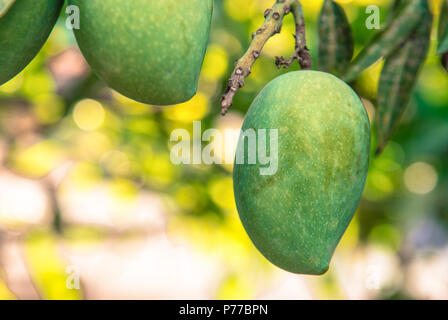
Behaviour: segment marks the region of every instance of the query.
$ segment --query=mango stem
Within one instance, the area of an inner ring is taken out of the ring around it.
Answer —
[[[294,60],[298,61],[302,69],[311,69],[312,65],[312,60],[310,52],[306,45],[305,20],[302,6],[299,0],[277,0],[272,8],[265,11],[265,20],[263,24],[252,36],[252,41],[248,49],[242,57],[236,61],[234,70],[229,80],[225,91],[221,99],[221,114],[225,115],[233,103],[233,99],[240,88],[244,86],[246,77],[250,75],[253,65],[259,57],[266,42],[273,36],[281,31],[284,17],[291,12],[295,18],[296,35],[294,35],[295,41],[295,51],[291,58],[287,60],[282,57],[276,57],[276,64],[278,68],[282,67],[287,68],[292,64]]]

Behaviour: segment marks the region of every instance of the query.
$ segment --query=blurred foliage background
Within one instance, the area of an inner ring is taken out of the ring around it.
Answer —
[[[170,159],[170,134],[173,129],[182,128],[192,131],[192,121],[202,120],[202,128],[239,129],[248,106],[265,84],[287,70],[277,70],[273,62],[276,55],[289,56],[292,52],[294,27],[292,17],[287,17],[281,34],[271,39],[227,117],[219,116],[219,99],[235,61],[248,45],[251,33],[263,23],[263,11],[273,5],[273,0],[216,0],[211,38],[201,76],[199,91],[192,101],[178,106],[159,108],[136,103],[107,88],[91,71],[77,48],[72,32],[66,28],[64,13],[41,53],[21,74],[0,88],[0,299],[96,299],[105,298],[202,299],[398,299],[403,298],[448,299],[448,77],[435,53],[437,32],[434,28],[431,51],[421,75],[411,104],[395,136],[382,155],[372,161],[366,187],[360,207],[336,251],[328,273],[320,277],[289,274],[271,265],[255,249],[243,230],[234,204],[231,171],[229,165],[173,165]],[[390,0],[341,0],[353,27],[357,53],[376,31],[365,28],[366,6],[374,4],[381,8],[381,21],[385,22]],[[372,119],[375,115],[376,86],[382,62],[365,71],[355,85]],[[304,0],[309,46],[316,57],[317,41],[316,22],[323,0]],[[437,16],[440,0],[434,0],[430,5]]]

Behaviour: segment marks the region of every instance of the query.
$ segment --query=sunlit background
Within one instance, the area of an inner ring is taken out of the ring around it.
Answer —
[[[234,203],[230,165],[173,165],[170,158],[169,134],[178,127],[192,131],[192,121],[202,120],[202,128],[238,129],[252,100],[268,81],[285,72],[275,69],[274,56],[292,54],[294,27],[292,17],[286,19],[282,33],[270,40],[227,117],[219,117],[219,99],[234,62],[248,46],[251,33],[262,24],[264,10],[273,5],[273,0],[216,0],[211,38],[201,75],[199,91],[192,101],[175,107],[157,108],[136,103],[111,90],[93,75],[77,48],[72,32],[66,29],[64,14],[41,53],[24,72],[0,88],[0,299],[180,299],[394,299],[407,298],[448,300],[448,76],[435,53],[437,33],[434,29],[431,51],[421,75],[411,104],[393,140],[380,157],[372,161],[364,194],[359,209],[337,249],[328,273],[320,277],[289,274],[273,266],[258,253],[243,230]],[[389,1],[371,0],[342,1],[353,27],[357,53],[375,32],[365,28],[366,5],[380,5],[382,22],[386,20]],[[362,74],[356,85],[372,120],[375,115],[376,84],[381,67],[380,62]],[[322,2],[304,0],[308,42],[314,56],[317,48],[316,22]],[[440,1],[430,1],[436,14]]]

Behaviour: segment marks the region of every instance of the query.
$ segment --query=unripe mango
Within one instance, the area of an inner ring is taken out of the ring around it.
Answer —
[[[260,175],[262,163],[248,164],[247,153],[252,152],[239,144],[238,151],[245,150],[244,163],[234,163],[234,192],[239,216],[252,242],[266,258],[279,267],[294,273],[321,274],[327,271],[333,252],[350,222],[359,203],[365,182],[369,163],[370,135],[370,125],[366,111],[358,96],[347,84],[330,74],[313,71],[296,71],[280,76],[268,84],[255,99],[248,112],[241,133],[253,128],[257,133],[261,129],[273,130],[278,129],[278,169],[274,175]],[[276,149],[268,145],[268,153]],[[241,137],[238,144],[247,143]]]
[[[155,105],[169,105],[187,101],[196,93],[199,74],[203,61],[208,40],[213,4],[212,0],[134,0],[130,1],[116,0],[70,0],[69,3],[79,6],[80,12],[80,29],[74,31],[81,50],[92,68],[109,86],[126,96],[140,102]]]
[[[0,19],[0,86],[8,81],[24,69],[37,54],[47,39],[58,18],[63,2],[62,0],[15,0]]]

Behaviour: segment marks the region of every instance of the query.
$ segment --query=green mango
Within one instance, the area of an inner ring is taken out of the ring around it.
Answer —
[[[80,28],[74,31],[79,45],[88,62],[97,75],[111,87],[125,96],[143,103],[157,105],[169,105],[184,102],[191,99],[196,92],[199,75],[207,46],[213,6],[212,0],[135,0],[131,1],[115,0],[69,0],[70,4],[77,5],[80,10]]]
[[[23,0],[7,1],[1,0],[2,10],[0,10],[0,85],[10,80],[25,68],[38,53],[47,39],[56,22],[63,4],[63,0]]]
[[[370,126],[367,113],[357,94],[344,82],[331,74],[314,71],[296,71],[280,76],[268,84],[254,100],[244,121],[237,149],[233,173],[235,199],[240,218],[249,236],[256,247],[267,259],[282,269],[295,273],[320,275],[327,271],[335,248],[350,222],[359,203],[365,183],[369,162],[370,138]],[[264,133],[266,142],[266,154],[277,158],[278,168],[274,174],[261,174],[266,166],[259,158],[250,165],[250,154],[254,154],[253,145],[249,148],[247,131],[257,132],[259,154],[261,149],[260,144]],[[272,137],[273,130],[277,130],[278,143],[274,145],[268,136]],[[262,129],[268,130],[265,134]]]

